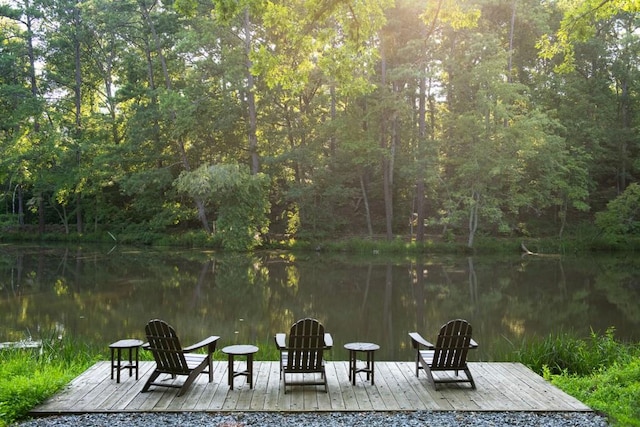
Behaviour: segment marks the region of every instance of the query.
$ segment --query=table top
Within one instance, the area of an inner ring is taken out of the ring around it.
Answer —
[[[355,342],[353,343],[348,343],[344,345],[344,348],[348,350],[355,351],[374,351],[380,349],[380,346],[374,343],[359,342]]]
[[[133,348],[141,346],[143,343],[143,341],[135,339],[124,339],[113,343],[109,345],[109,348]]]
[[[256,353],[260,349],[256,346],[252,345],[230,345],[232,346],[227,346],[222,349],[222,352],[226,354],[241,355]]]

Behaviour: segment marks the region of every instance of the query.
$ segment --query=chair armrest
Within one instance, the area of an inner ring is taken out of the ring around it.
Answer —
[[[479,346],[477,342],[476,342],[472,339],[471,338],[470,344],[470,348],[473,349],[477,348]]]
[[[280,351],[285,350],[286,348],[286,334],[284,333],[277,333],[274,338],[275,340],[276,345]]]
[[[435,346],[423,338],[419,333],[415,332],[410,332],[409,335],[412,341],[413,347],[418,350],[420,349],[420,345],[428,349],[435,349]]]
[[[325,348],[327,349],[331,349],[333,346],[333,339],[330,333],[325,333],[324,336]]]
[[[220,338],[219,336],[211,336],[197,343],[187,347],[183,348],[183,351],[188,353],[198,349],[200,349],[206,346],[208,353],[213,353],[215,350],[217,342]]]

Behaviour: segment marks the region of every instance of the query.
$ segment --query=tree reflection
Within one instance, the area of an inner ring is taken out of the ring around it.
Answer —
[[[487,361],[503,343],[569,330],[583,336],[614,326],[620,339],[637,340],[640,322],[638,260],[611,257],[547,259],[472,257],[369,258],[315,254],[298,256],[286,253],[222,254],[200,251],[123,248],[34,248],[22,246],[0,247],[0,341],[17,341],[30,336],[35,339],[62,333],[102,345],[124,337],[143,338],[144,325],[152,318],[161,318],[172,324],[187,343],[212,334],[222,336],[221,345],[248,343],[271,347],[274,333],[288,331],[292,323],[303,317],[316,317],[335,338],[332,358],[347,359],[342,344],[352,341],[367,341],[381,344],[379,359],[412,360],[407,332],[415,330],[432,339],[440,326],[452,318],[465,318],[472,323],[476,340],[482,345],[474,356]]]

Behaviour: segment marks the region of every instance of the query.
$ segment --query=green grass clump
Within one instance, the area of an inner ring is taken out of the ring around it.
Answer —
[[[582,376],[591,374],[594,370],[610,366],[615,363],[627,363],[633,356],[633,349],[615,340],[614,329],[610,328],[602,335],[592,332],[588,339],[580,339],[568,333],[562,333],[555,335],[551,335],[542,339],[523,343],[514,353],[516,360],[528,366],[536,372],[542,374],[545,370],[552,374],[568,373]]]
[[[509,359],[523,363],[561,389],[597,411],[604,413],[613,425],[628,426],[640,426],[640,346],[620,342],[615,339],[613,327],[601,335],[592,332],[588,339],[579,339],[567,333],[547,337],[540,340],[524,343]]]
[[[41,348],[33,349],[8,349],[0,350],[0,427],[6,426],[25,417],[32,408],[54,394],[75,377],[85,370],[99,358],[96,352],[84,345],[80,345],[66,340],[51,339],[44,342]]]
[[[546,372],[545,377],[562,390],[575,397],[593,409],[606,414],[614,425],[627,426],[640,426],[640,356],[625,364],[616,364],[587,376],[579,376],[566,374],[554,375]]]

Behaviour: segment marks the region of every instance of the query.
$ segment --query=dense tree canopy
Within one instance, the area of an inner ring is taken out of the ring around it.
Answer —
[[[462,237],[472,247],[476,235],[562,234],[566,227],[592,217],[637,180],[640,173],[638,128],[640,25],[637,2],[614,0],[566,3],[528,0],[341,1],[293,0],[285,2],[194,0],[10,0],[0,5],[0,197],[3,203],[1,226],[62,226],[67,233],[175,232],[192,229],[224,234],[223,245],[235,249],[254,247],[266,235],[333,236],[347,233],[395,235],[414,233],[419,241],[426,233]]]

